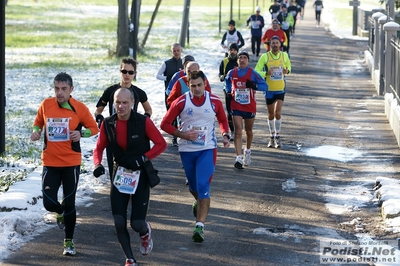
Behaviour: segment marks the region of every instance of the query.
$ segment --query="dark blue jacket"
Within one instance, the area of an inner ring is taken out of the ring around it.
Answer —
[[[264,26],[264,19],[261,15],[257,16],[254,14],[250,16],[246,22],[246,24],[248,27],[250,22],[251,30],[251,35],[254,36],[261,37],[262,35],[262,30]],[[257,21],[260,21],[260,25],[257,24]]]

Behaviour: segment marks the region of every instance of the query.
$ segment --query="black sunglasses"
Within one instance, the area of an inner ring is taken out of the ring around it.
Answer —
[[[137,72],[132,70],[130,71],[128,71],[124,69],[123,69],[119,71],[123,74],[125,74],[129,73],[129,75],[133,75]]]

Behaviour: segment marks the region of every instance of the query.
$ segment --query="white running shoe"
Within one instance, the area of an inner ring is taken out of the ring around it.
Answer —
[[[245,155],[244,161],[244,165],[247,166],[251,164],[251,151],[250,149],[246,149],[244,152],[244,157]]]
[[[281,143],[280,138],[281,137],[277,136],[275,138],[275,148],[281,148]]]
[[[275,146],[274,137],[272,137],[274,136],[270,137],[270,139],[268,143],[267,147],[272,148]]]
[[[232,130],[230,137],[230,141],[234,141],[235,132],[233,131]]]
[[[76,254],[76,250],[74,244],[73,239],[64,239],[64,248],[63,255],[68,255],[72,256]]]
[[[138,266],[138,264],[132,259],[126,259],[126,263],[125,266]]]
[[[235,168],[240,169],[244,169],[243,166],[243,157],[240,155],[238,155],[236,159],[236,161],[234,165]]]
[[[147,222],[148,233],[140,237],[141,242],[140,243],[140,253],[141,251],[142,255],[146,255],[150,253],[152,251],[153,245],[153,241],[151,235],[151,230],[152,232],[151,225],[148,223]]]

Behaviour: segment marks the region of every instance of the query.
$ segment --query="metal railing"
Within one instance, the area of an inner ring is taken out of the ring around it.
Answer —
[[[371,74],[379,73],[378,77],[374,79],[379,80],[377,88],[379,94],[383,95],[386,93],[393,93],[394,98],[397,100],[397,104],[400,105],[400,48],[400,42],[398,35],[400,29],[400,25],[382,13],[378,12],[371,16],[369,23],[370,23],[368,42],[369,52],[373,55],[374,65],[371,70]]]
[[[368,47],[372,55],[374,51],[375,35],[375,27],[374,22],[375,22],[373,18],[371,17],[369,17],[369,24],[370,24],[368,36]]]
[[[386,92],[392,93],[394,94],[397,100],[399,105],[400,105],[400,97],[399,99],[400,91],[400,65],[399,67],[400,61],[400,39],[395,36],[395,35],[390,37],[390,44],[387,48],[387,49],[391,49],[390,71],[390,80],[385,80],[385,82],[388,82],[388,88],[391,90]]]
[[[368,43],[369,49],[365,53],[365,59],[371,73],[371,77],[376,89],[378,95],[384,95],[384,105],[385,114],[396,138],[398,146],[400,147],[400,74],[400,13],[394,14],[393,0],[391,6],[387,6],[388,11],[384,13],[379,11],[372,14],[368,24],[371,26],[368,30]]]

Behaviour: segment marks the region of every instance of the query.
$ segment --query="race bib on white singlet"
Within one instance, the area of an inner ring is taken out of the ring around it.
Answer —
[[[117,188],[119,192],[126,194],[135,194],[139,181],[140,174],[140,170],[134,171],[125,168],[121,166],[120,165],[117,169],[113,183],[116,188]]]
[[[46,127],[47,137],[48,141],[55,142],[69,141],[70,140],[69,119],[70,118],[48,118],[47,120]]]
[[[250,104],[250,89],[246,88],[242,89],[237,88],[235,92],[235,101],[243,105],[248,104]]]
[[[188,128],[189,130],[192,129],[199,134],[196,140],[189,140],[187,141],[190,145],[191,144],[199,146],[206,146],[207,142],[207,134],[208,130],[207,126],[193,126],[189,125]]]

